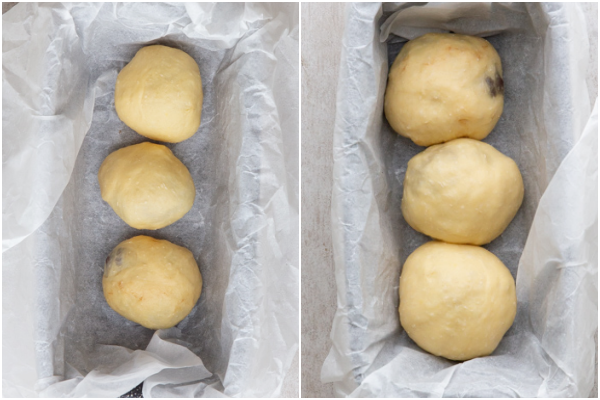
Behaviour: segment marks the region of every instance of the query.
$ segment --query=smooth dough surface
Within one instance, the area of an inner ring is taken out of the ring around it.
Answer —
[[[174,156],[170,149],[162,145],[145,142],[117,150],[109,155],[103,162],[99,170],[98,176],[102,197],[127,224],[136,229],[157,229],[167,226],[183,217],[192,207],[195,197],[195,187],[189,171],[181,161]]]
[[[203,98],[202,83],[198,66],[192,57],[180,50],[160,45],[154,45],[140,49],[130,63],[125,66],[118,75],[115,90],[115,108],[120,119],[128,126],[139,134],[154,140],[175,143],[190,138],[198,129],[200,124]]]
[[[496,124],[503,110],[504,90],[501,61],[496,51],[489,42],[481,38],[456,34],[429,33],[406,43],[398,55],[390,69],[384,104],[385,114],[392,128],[399,134],[410,138],[418,145],[427,146],[461,137],[483,139],[490,133]]]
[[[400,300],[399,313],[402,326],[410,337],[423,349],[435,355],[461,361],[491,354],[496,348],[515,318],[517,301],[514,280],[510,272],[500,260],[490,252],[478,246],[449,244],[433,240],[417,248],[407,259],[402,270],[399,289]]]
[[[504,231],[516,214],[522,202],[524,193],[523,180],[517,165],[512,159],[504,155],[488,144],[472,139],[457,139],[446,143],[432,146],[415,156],[409,161],[404,182],[402,205],[402,212],[405,219],[414,229],[429,236],[446,242],[479,245],[489,243]]]
[[[193,254],[187,249],[165,240],[160,240],[145,236],[137,236],[122,242],[114,248],[106,260],[102,283],[105,297],[111,308],[124,317],[150,329],[166,329],[174,326],[182,320],[190,313],[200,296],[202,287],[202,278]]]

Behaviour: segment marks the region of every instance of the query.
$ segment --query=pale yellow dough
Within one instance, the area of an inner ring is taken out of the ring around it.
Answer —
[[[192,57],[180,50],[160,45],[152,45],[139,50],[131,62],[124,67],[118,75],[115,90],[115,108],[120,119],[128,126],[139,134],[154,140],[174,143],[189,139],[198,129],[200,124],[203,98],[202,83],[198,66]]]
[[[446,143],[432,146],[415,156],[409,161],[405,177],[402,202],[402,214],[411,227],[433,238],[447,242],[479,245],[489,243],[504,231],[516,214],[523,200],[524,190],[521,174],[515,162],[486,143],[471,139],[457,139]]]
[[[399,134],[410,138],[418,145],[427,146],[461,137],[483,139],[490,133],[496,124],[503,110],[504,92],[501,61],[497,53],[490,43],[481,38],[456,34],[429,33],[406,43],[391,66],[385,97],[385,115],[392,128]]]
[[[118,244],[106,259],[102,283],[105,297],[111,308],[124,317],[150,329],[166,329],[174,326],[182,320],[190,313],[200,296],[202,287],[202,278],[193,254],[187,249],[165,240],[160,240],[145,236],[137,236]]]
[[[399,289],[400,301],[399,312],[401,324],[409,336],[423,349],[435,355],[460,361],[491,354],[496,348],[504,335],[514,321],[517,303],[514,280],[510,272],[500,260],[490,252],[478,246],[449,244],[441,242],[433,241],[421,246],[410,255],[403,266]]]
[[[149,229],[154,230],[167,226],[183,217],[192,207],[195,197],[195,188],[191,175],[183,163],[165,146],[151,143],[146,142],[126,147],[111,153],[103,162],[99,170],[98,177],[102,197],[127,224],[136,229]]]

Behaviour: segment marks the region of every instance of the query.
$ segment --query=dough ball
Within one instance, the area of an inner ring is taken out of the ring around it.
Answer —
[[[147,236],[136,236],[117,245],[106,259],[102,283],[105,298],[112,309],[124,317],[150,329],[166,329],[174,326],[182,320],[190,313],[200,296],[202,287],[202,278],[193,255],[188,249],[176,245],[168,241],[155,239]]]
[[[480,247],[468,245],[459,245],[433,241],[421,246],[410,255],[403,266],[399,288],[400,302],[399,313],[402,326],[410,337],[423,349],[435,355],[460,361],[491,354],[515,319],[517,302],[514,280],[510,272],[494,254]]]
[[[402,213],[408,224],[416,230],[434,238],[447,242],[479,245],[489,243],[504,231],[516,214],[523,200],[524,190],[522,178],[515,162],[486,143],[471,139],[457,139],[446,143],[432,146],[415,156],[409,161],[405,177],[402,204]]]
[[[481,38],[463,35],[430,33],[408,42],[404,46],[391,67],[385,98],[385,114],[392,128],[401,135],[408,137],[420,146],[427,146],[461,137],[483,139],[490,133],[496,124],[503,110],[504,92],[501,61],[497,53],[490,43]]]
[[[115,106],[118,116],[125,124],[138,133],[153,140],[175,143],[189,138],[199,129],[203,98],[202,83],[198,66],[192,57],[180,50],[160,45],[153,45],[140,49],[129,64],[124,67],[118,75],[115,90]]]
[[[195,187],[191,176],[187,168],[173,154],[168,148],[162,145],[145,142],[117,150],[109,155],[102,163],[98,175],[102,197],[127,224],[136,229],[157,229],[167,226],[183,217],[192,207],[195,197]]]

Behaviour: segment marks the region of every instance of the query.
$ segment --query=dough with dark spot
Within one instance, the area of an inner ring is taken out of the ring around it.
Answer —
[[[120,269],[123,264],[123,261],[125,249],[123,247],[117,246],[108,256],[105,261],[104,276],[107,276],[108,271],[111,270],[115,271],[116,269]]]
[[[202,278],[193,254],[187,249],[165,240],[160,240],[141,235],[124,241],[117,245],[107,258],[102,282],[104,295],[110,307],[124,317],[150,329],[166,329],[174,326],[182,320],[190,313],[200,296],[202,288]]]
[[[495,80],[490,77],[486,77],[486,82],[488,85],[490,93],[491,96],[494,97],[498,95],[503,95],[504,93],[504,85],[502,77],[498,74],[497,74]]]
[[[481,38],[456,34],[430,33],[408,42],[404,46],[391,67],[386,91],[384,108],[386,117],[393,129],[401,135],[411,138],[417,145],[428,146],[462,137],[482,140],[492,131],[503,111],[504,89],[501,61],[496,51],[490,43]]]

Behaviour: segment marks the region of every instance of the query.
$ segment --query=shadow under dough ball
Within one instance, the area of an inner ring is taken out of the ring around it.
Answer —
[[[107,202],[121,219],[133,228],[157,230],[171,224],[183,217],[192,208],[195,197],[195,187],[191,176],[187,168],[166,146],[145,142],[117,150],[109,155],[103,162],[99,170],[98,176],[102,198]]]
[[[445,143],[432,146],[415,156],[409,161],[405,177],[401,207],[404,218],[413,229],[444,242],[480,245],[491,242],[504,231],[516,214],[522,202],[524,194],[523,180],[516,163],[490,145],[480,141],[471,139],[458,139]]]
[[[154,140],[173,143],[180,142],[189,138],[198,130],[200,124],[203,98],[202,83],[199,69],[194,59],[181,50],[159,45],[154,45],[141,48],[132,60],[118,74],[115,90],[115,108],[120,119],[129,127],[139,134]]]
[[[478,246],[450,244],[436,241],[431,241],[417,248],[407,259],[402,270],[399,286],[400,305],[399,310],[401,325],[410,337],[423,349],[435,355],[454,360],[461,361],[491,354],[496,348],[504,335],[513,323],[516,313],[517,300],[514,280],[509,270],[494,254]]]
[[[400,135],[408,137],[420,146],[428,146],[461,137],[484,139],[492,130],[503,112],[504,94],[501,60],[492,45],[482,38],[456,34],[429,33],[406,43],[398,55],[390,69],[384,104],[385,115],[391,126]]]
[[[192,253],[187,249],[165,240],[160,240],[141,235],[124,241],[115,247],[106,260],[102,283],[105,297],[110,307],[122,316],[149,329],[166,329],[174,326],[182,320],[190,313],[200,296],[202,288],[202,278],[197,264]]]

